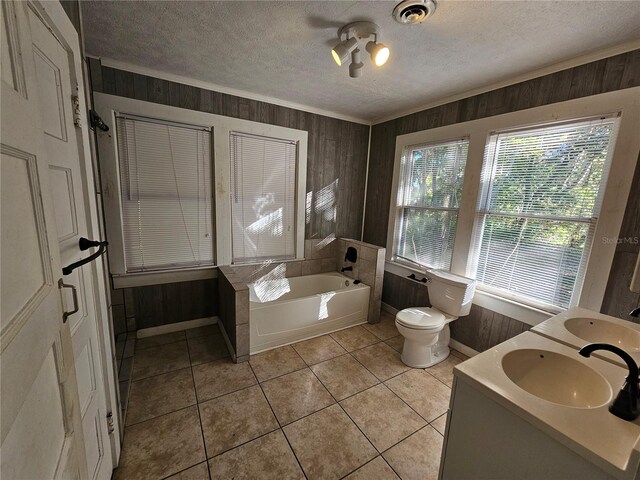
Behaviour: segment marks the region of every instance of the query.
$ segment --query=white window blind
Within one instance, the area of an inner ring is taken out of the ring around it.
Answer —
[[[468,150],[468,139],[462,139],[444,143],[410,146],[405,149],[402,156],[397,201],[395,241],[396,249],[394,258],[434,268],[450,269],[460,199],[462,193],[463,179]]]
[[[297,147],[297,142],[232,132],[230,136],[231,162],[232,247],[233,255],[233,263],[246,263],[269,259],[290,259],[296,257],[295,206]]]
[[[600,118],[570,122],[558,125],[513,131],[498,132],[492,135],[486,147],[482,175],[481,193],[475,239],[475,277],[485,289],[542,308],[550,306],[565,308],[573,304],[582,284],[585,266],[593,239],[617,126],[617,118]]]
[[[118,115],[116,119],[121,195],[123,235],[126,271],[134,272],[214,265],[213,250],[212,177],[210,143],[211,131],[202,127],[191,126],[138,117]]]

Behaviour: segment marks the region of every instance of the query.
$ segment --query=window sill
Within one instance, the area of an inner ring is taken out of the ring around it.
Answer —
[[[556,314],[538,309],[529,305],[523,304],[516,301],[502,297],[480,290],[476,289],[473,301],[473,303],[479,306],[514,319],[532,326],[538,325]]]
[[[133,273],[125,274],[116,274],[112,275],[114,289],[117,289],[155,285],[207,279],[218,277],[218,271],[216,266],[175,270]]]
[[[477,289],[473,300],[473,304],[520,321],[529,325],[534,326],[546,320],[556,314],[508,299]],[[422,269],[412,268],[396,262],[387,261],[385,264],[385,271],[400,276],[407,277],[411,274],[425,275],[426,268]]]

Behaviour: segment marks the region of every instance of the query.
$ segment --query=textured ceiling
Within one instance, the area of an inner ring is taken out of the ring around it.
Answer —
[[[640,38],[640,1],[466,1],[440,0],[435,15],[421,25],[407,26],[396,23],[390,15],[396,1],[272,1],[210,2],[180,1],[158,2],[88,1],[82,3],[86,52],[90,54],[321,109],[370,120],[394,114],[453,95],[509,79],[542,67]],[[338,67],[331,58],[330,49],[337,40],[337,29],[341,24],[357,20],[372,20],[381,26],[381,40],[390,47],[392,56],[384,67],[374,67],[367,56],[362,78],[349,78],[347,66]]]

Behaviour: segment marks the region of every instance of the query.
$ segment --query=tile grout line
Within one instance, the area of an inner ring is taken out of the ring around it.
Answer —
[[[381,339],[374,334],[379,341],[354,350],[350,352],[339,342],[329,334],[327,334],[335,343],[345,350],[345,352],[331,358],[310,365],[298,352],[292,345],[292,349],[301,360],[305,366],[284,374],[260,381],[255,374],[254,368],[250,361],[248,363],[256,382],[268,404],[278,426],[278,428],[249,440],[217,454],[211,457],[211,459],[265,436],[278,430],[282,432],[300,468],[305,476],[304,470],[288,438],[284,432],[283,427],[263,389],[262,383],[308,368],[325,390],[335,402],[314,412],[303,416],[287,424],[288,425],[298,422],[309,416],[331,407],[335,404],[338,404],[347,417],[358,429],[372,446],[374,450],[378,453],[375,457],[346,475],[349,475],[380,456],[391,469],[397,474],[397,473],[381,455],[386,452],[411,436],[428,426],[430,426],[439,433],[442,438],[443,436],[432,424],[443,416],[447,414],[448,410],[438,416],[430,422],[419,414],[399,396],[384,383],[403,374],[410,370],[408,369],[383,381],[378,378],[375,374],[355,357],[352,353],[380,343],[385,343],[388,348],[386,341]],[[345,400],[376,386],[382,384],[390,391],[421,418],[427,423],[414,432],[404,437],[382,452],[379,452],[372,443],[368,436],[364,433],[340,403]],[[312,368],[316,365],[328,362],[332,360],[346,356],[348,354],[360,365],[376,379],[377,383],[360,391],[339,400],[328,389]],[[141,349],[142,350],[134,350],[134,359],[137,352],[156,347],[161,347],[182,341],[186,342],[189,365],[191,372],[198,413],[201,431],[201,436],[205,450],[205,460],[190,466],[181,471],[186,470],[202,463],[206,463],[209,477],[211,478],[211,473],[208,467],[208,462],[210,459],[207,455],[204,434],[204,430],[200,413],[199,404],[226,396],[255,386],[255,384],[232,391],[226,393],[206,400],[199,398],[196,386],[194,371],[194,365],[191,364],[191,357],[188,339],[185,333],[185,337],[173,342]],[[153,417],[131,425],[126,428],[133,426],[194,406],[193,404],[177,410]],[[446,383],[425,369],[419,369],[428,373],[430,377],[434,378],[451,390],[451,388]],[[178,369],[169,371],[136,380],[135,382],[181,370],[183,369]],[[224,361],[227,357],[205,362],[198,365],[206,365],[210,363],[220,362]],[[206,335],[193,338],[206,338],[214,335]]]
[[[356,357],[352,355],[352,358],[376,378],[380,382],[376,385],[382,384],[388,389],[408,407],[429,425],[431,423],[420,414],[385,383],[390,380],[391,380],[400,376],[412,370],[424,370],[422,369],[414,369],[410,367],[406,370],[385,380],[381,380],[362,363]],[[362,392],[362,391],[348,397],[349,398]],[[365,389],[364,391],[369,389]],[[436,419],[440,417],[438,416]]]
[[[126,428],[129,428],[143,424],[152,420],[156,420],[162,417],[178,412],[182,411],[195,406],[197,407],[197,402],[196,404],[192,404],[182,407],[176,409],[169,412],[166,412],[159,415],[142,420],[132,424],[126,425]]]
[[[166,345],[179,342],[187,339],[186,335],[182,330],[183,336],[183,337],[177,340],[167,341],[169,342],[161,343],[156,345],[152,345],[144,347],[137,347],[139,339],[140,340],[142,340],[156,337],[158,336],[153,336],[138,338],[136,336],[136,351],[141,350],[145,350],[156,347],[160,347]],[[169,335],[176,332],[172,332],[172,333],[164,334],[162,335]],[[144,341],[143,344],[144,346]]]
[[[282,425],[275,412],[262,386],[262,383],[258,381],[258,385],[266,401],[269,406],[282,434],[286,441],[305,479],[308,478],[304,469],[299,459],[284,430]],[[253,368],[249,362],[247,362],[254,376],[257,381],[257,377]]]
[[[187,340],[187,352],[189,359],[190,370],[193,383],[194,393],[196,401],[196,408],[198,416],[200,427],[201,437],[205,455],[205,460],[209,480],[211,480],[211,474],[209,466],[207,448],[202,420],[200,412],[200,408],[198,399],[198,395],[196,387],[195,377],[193,371],[193,366],[191,362],[191,356],[189,347],[189,343]],[[186,333],[185,336],[186,339]]]
[[[175,476],[185,472],[186,471],[194,467],[203,463],[207,464],[207,460],[205,460],[185,468],[177,472],[171,474],[167,476],[162,477],[158,480],[168,480]],[[208,472],[208,465],[205,465]],[[209,479],[211,480],[210,476]]]
[[[370,461],[371,461],[381,454],[375,446],[370,438],[366,434],[349,414],[345,409],[330,391],[325,388],[336,402],[334,405],[337,404],[338,406],[347,417],[363,436],[377,454]],[[343,478],[349,475],[368,463],[367,461],[365,464],[359,466],[355,469],[347,474]],[[312,372],[318,381],[324,386],[321,380],[309,366],[309,368]],[[351,354],[348,351],[347,354]],[[376,386],[380,384],[374,385]],[[362,391],[366,391],[366,389]]]
[[[185,370],[192,367],[188,366],[186,367],[182,367],[166,371],[166,372],[159,373],[151,375],[137,379],[130,379],[131,384],[140,382],[149,379],[157,377],[168,374],[177,372],[181,370]]]

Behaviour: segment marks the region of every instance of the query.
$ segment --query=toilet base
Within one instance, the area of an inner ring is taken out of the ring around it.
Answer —
[[[402,362],[406,365],[413,368],[426,368],[437,364],[445,360],[449,355],[450,351],[449,347],[450,333],[449,326],[447,323],[437,336],[434,343],[430,344],[425,344],[423,338],[418,343],[410,338],[405,337],[401,357]]]

